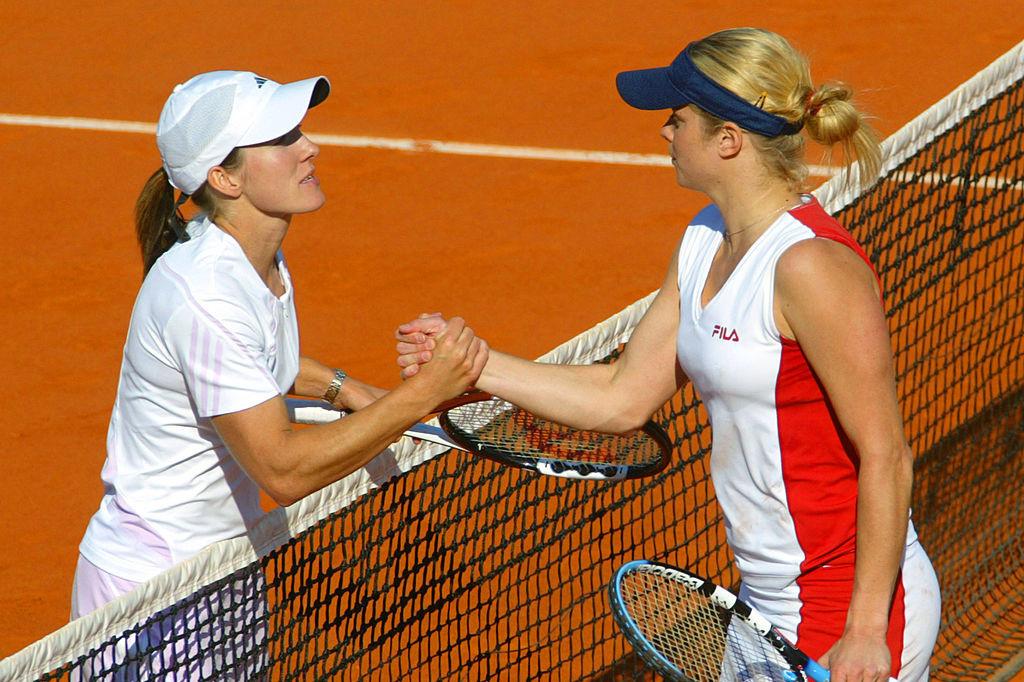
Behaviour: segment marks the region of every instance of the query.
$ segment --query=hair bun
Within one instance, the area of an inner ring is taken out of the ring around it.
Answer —
[[[815,89],[809,89],[804,99],[804,120],[817,116],[823,104],[823,102],[817,97],[818,93]]]

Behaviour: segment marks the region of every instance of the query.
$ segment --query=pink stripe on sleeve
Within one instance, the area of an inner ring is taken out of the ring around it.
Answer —
[[[219,389],[223,366],[222,366],[224,347],[221,341],[217,338],[215,345],[213,365],[211,369],[212,373],[211,382],[214,387],[211,402],[210,414],[219,414],[221,392]]]

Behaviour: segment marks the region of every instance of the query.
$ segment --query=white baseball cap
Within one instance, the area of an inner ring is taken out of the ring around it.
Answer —
[[[271,141],[289,132],[301,122],[308,110],[326,99],[330,90],[329,80],[321,76],[285,84],[280,84],[251,72],[233,71],[215,71],[198,75],[176,86],[164,106],[157,125],[157,143],[166,173],[172,186],[191,196],[207,179],[208,171],[222,162],[234,148]]]

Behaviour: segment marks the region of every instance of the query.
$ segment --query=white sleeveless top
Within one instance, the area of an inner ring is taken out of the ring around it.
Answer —
[[[702,308],[701,297],[714,256],[723,241],[724,223],[718,207],[711,205],[698,214],[683,236],[678,260],[680,307],[677,353],[680,365],[694,384],[709,414],[713,436],[711,468],[716,494],[725,516],[727,537],[745,582],[784,583],[825,564],[853,563],[856,537],[857,455],[834,414],[823,389],[796,341],[782,338],[775,324],[773,308],[775,267],[781,254],[796,242],[821,236],[845,244],[869,262],[852,237],[810,196],[805,196],[803,205],[782,215],[758,238],[708,305]],[[907,544],[917,538],[911,525]]]

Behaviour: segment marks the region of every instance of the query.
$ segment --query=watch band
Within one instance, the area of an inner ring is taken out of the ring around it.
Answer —
[[[326,390],[322,398],[325,401],[333,405],[336,398],[342,385],[347,378],[347,374],[342,369],[335,369],[335,373],[333,378]]]

